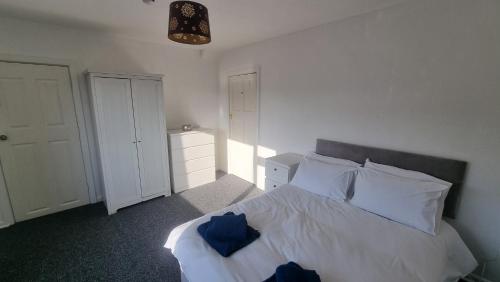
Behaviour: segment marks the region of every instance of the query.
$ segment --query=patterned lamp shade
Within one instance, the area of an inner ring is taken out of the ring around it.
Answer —
[[[208,10],[204,5],[190,1],[175,1],[170,4],[169,27],[168,38],[176,42],[195,45],[206,44],[211,42],[210,28],[209,25]]]

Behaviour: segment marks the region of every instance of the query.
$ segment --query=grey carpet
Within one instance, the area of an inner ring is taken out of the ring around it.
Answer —
[[[120,210],[112,216],[108,216],[102,202],[19,223],[0,231],[0,281],[180,281],[180,274],[177,260],[163,246],[170,231],[176,226],[209,212],[219,209],[246,198],[256,196],[262,192],[249,183],[233,175],[224,175],[215,182],[168,197],[158,198]]]

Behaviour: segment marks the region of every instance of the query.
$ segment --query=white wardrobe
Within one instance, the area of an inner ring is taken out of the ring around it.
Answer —
[[[170,194],[170,185],[166,129],[161,75],[136,75],[89,72],[87,75],[90,87],[93,111],[93,115],[97,138],[106,206],[109,214],[115,213],[117,209],[156,197]]]

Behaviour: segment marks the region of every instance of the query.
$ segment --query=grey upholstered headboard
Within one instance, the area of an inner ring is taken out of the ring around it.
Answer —
[[[357,145],[321,139],[318,139],[316,145],[316,153],[327,156],[351,160],[362,164],[368,158],[374,162],[410,170],[419,171],[447,181],[453,183],[445,202],[444,216],[454,218],[460,190],[464,180],[467,163],[462,161],[397,151]]]

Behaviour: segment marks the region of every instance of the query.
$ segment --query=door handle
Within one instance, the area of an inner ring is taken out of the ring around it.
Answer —
[[[0,141],[4,141],[8,140],[8,136],[6,135],[0,135]]]

